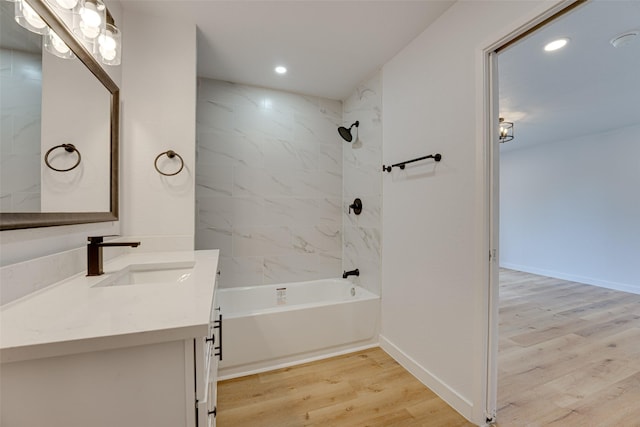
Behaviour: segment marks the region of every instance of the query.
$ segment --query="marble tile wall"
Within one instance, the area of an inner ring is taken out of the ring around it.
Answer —
[[[5,212],[40,212],[41,167],[40,152],[40,122],[42,83],[41,55],[0,48],[0,77],[2,90],[0,90],[0,149],[2,153],[0,169],[0,211]]]
[[[342,104],[338,101],[201,78],[198,87],[196,181],[196,249],[220,249],[221,287],[234,287],[339,277],[342,272],[342,205],[343,143],[336,131],[342,120]]]
[[[367,289],[379,295],[381,290],[381,217],[382,195],[382,96],[381,75],[378,73],[357,87],[352,95],[343,102],[343,121],[346,127],[359,120],[358,137],[352,144],[345,144],[343,154],[343,270],[360,269],[360,276],[354,280]],[[362,199],[363,209],[361,215],[348,214],[348,207],[356,197]]]

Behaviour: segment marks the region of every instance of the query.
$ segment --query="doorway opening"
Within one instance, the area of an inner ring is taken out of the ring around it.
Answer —
[[[489,55],[493,90],[491,98],[492,151],[490,172],[493,190],[490,199],[492,248],[501,248],[491,268],[491,325],[489,373],[493,368],[498,383],[489,384],[489,408],[497,408],[498,425],[546,424],[583,425],[601,420],[603,426],[611,422],[611,416],[619,417],[616,426],[639,416],[622,408],[640,395],[640,370],[636,363],[640,338],[640,296],[621,292],[640,292],[640,284],[629,254],[637,259],[638,214],[640,203],[636,190],[639,180],[635,148],[640,137],[640,111],[627,101],[640,97],[640,82],[628,67],[637,69],[640,53],[629,40],[624,53],[612,41],[634,29],[640,10],[634,2],[592,2],[577,2],[496,49]],[[498,117],[514,124],[512,142],[499,144]],[[557,38],[570,39],[563,51],[543,52],[544,44]]]

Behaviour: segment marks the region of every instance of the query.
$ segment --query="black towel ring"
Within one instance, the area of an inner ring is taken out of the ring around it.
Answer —
[[[155,159],[154,164],[154,166],[158,173],[165,176],[172,176],[176,175],[182,171],[184,167],[184,160],[179,154],[172,150],[168,150],[168,151],[160,153]],[[180,167],[176,172],[172,173],[166,173],[161,171],[158,167],[157,163],[161,156],[165,155],[171,159],[177,156],[181,163]]]
[[[58,172],[65,172],[70,171],[76,168],[80,164],[81,160],[81,154],[73,144],[62,144],[53,147],[48,150],[44,156],[45,164],[51,169]],[[64,148],[65,152],[71,153],[76,152],[78,157],[76,163],[72,166],[66,169],[59,169],[52,166],[49,162],[48,158],[51,152],[58,148]]]

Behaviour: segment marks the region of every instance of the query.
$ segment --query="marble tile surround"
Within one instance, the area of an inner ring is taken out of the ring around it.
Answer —
[[[42,82],[42,68],[40,55],[0,48],[0,79],[2,79],[2,90],[0,94],[0,149],[2,153],[2,163],[0,167],[0,209],[4,212],[39,212],[41,199],[40,194],[41,185],[40,178],[41,165],[40,152],[40,121]]]
[[[196,181],[196,249],[220,249],[220,287],[256,285],[338,277],[342,271],[342,182],[343,142],[337,134],[337,127],[342,123],[342,104],[338,101],[201,78],[198,88]]]
[[[343,121],[348,126],[359,120],[358,137],[352,144],[344,145],[343,158],[343,270],[350,270],[356,268],[360,269],[360,277],[353,279],[362,286],[379,295],[381,291],[381,242],[382,172],[382,96],[381,73],[376,75],[356,87],[354,93],[343,102]],[[362,199],[363,209],[361,215],[348,214],[348,207],[356,197]]]

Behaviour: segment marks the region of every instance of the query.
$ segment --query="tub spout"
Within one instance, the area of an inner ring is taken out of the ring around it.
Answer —
[[[356,270],[348,271],[344,271],[342,277],[346,279],[349,276],[359,276],[359,269],[354,269]]]

